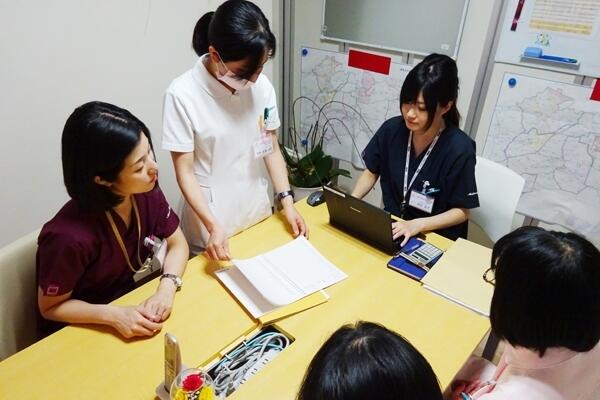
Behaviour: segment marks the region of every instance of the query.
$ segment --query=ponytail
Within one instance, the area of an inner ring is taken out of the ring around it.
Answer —
[[[197,22],[194,29],[193,34],[192,43],[192,47],[197,55],[200,56],[208,52],[209,43],[208,38],[208,34],[210,23],[215,12],[206,12]]]
[[[458,127],[460,122],[461,117],[456,105],[456,99],[452,104],[451,108],[444,114],[444,120],[446,124],[446,125],[451,126]]]

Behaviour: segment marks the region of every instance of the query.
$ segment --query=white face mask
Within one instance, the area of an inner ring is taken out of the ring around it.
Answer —
[[[220,61],[221,65],[225,68],[227,72],[222,75],[218,68],[216,72],[217,74],[217,78],[224,83],[230,87],[237,91],[248,90],[252,85],[254,83],[246,79],[240,78],[235,74],[228,69],[221,59]]]

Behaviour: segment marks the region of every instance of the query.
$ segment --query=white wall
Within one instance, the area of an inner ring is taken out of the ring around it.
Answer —
[[[34,1],[30,0],[0,0],[0,24],[2,31],[0,38],[0,122],[0,133],[2,140],[0,148],[0,180],[2,188],[0,199],[0,247],[35,229],[53,216],[68,198],[62,182],[60,139],[65,120],[75,107],[90,100],[107,101],[128,109],[148,125],[153,137],[160,166],[160,182],[170,202],[175,206],[179,194],[168,152],[160,150],[162,99],[164,91],[172,79],[191,67],[196,59],[190,44],[194,24],[204,12],[215,9],[222,1],[218,0],[129,0],[125,1],[59,0]],[[270,20],[275,0],[257,0],[256,2]],[[265,68],[265,74],[272,76],[273,66],[270,62]]]

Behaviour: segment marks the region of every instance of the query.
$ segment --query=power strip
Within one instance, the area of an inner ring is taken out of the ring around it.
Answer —
[[[271,349],[264,353],[261,358],[259,358],[256,362],[244,375],[240,382],[240,385],[245,383],[249,379],[262,369],[268,363],[274,359],[282,350]]]

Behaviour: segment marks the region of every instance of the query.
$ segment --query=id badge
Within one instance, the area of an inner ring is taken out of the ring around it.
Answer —
[[[256,159],[261,158],[273,152],[273,144],[272,139],[270,135],[262,136],[262,137],[253,144],[254,150],[254,155]]]
[[[153,258],[149,256],[145,261],[143,267],[139,270],[133,275],[133,279],[136,286],[144,283],[148,280],[152,278],[158,272],[162,269],[156,264],[158,263],[153,262]]]
[[[435,199],[432,197],[414,190],[412,190],[411,193],[409,203],[410,206],[425,212],[431,214],[433,207]]]
[[[157,276],[162,270],[167,250],[167,240],[161,240],[155,249],[153,247],[154,255],[149,256],[145,261],[143,268],[137,272],[133,275],[133,279],[136,285],[140,285],[144,283],[155,276]]]

